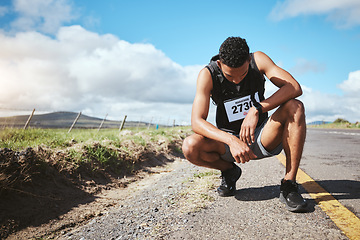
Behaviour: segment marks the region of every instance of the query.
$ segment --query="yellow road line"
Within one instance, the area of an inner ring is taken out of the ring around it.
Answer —
[[[332,220],[343,232],[349,239],[354,240],[360,240],[360,219],[353,213],[346,208],[329,193],[317,183],[308,175],[303,171],[299,168],[297,175],[297,182],[303,186],[310,195],[318,204],[321,208]],[[286,167],[286,158],[282,153],[276,156],[280,162]]]

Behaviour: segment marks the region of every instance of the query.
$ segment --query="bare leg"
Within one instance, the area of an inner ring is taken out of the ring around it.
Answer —
[[[306,126],[304,108],[303,104],[300,101],[293,99],[282,105],[270,118],[264,129],[262,136],[261,141],[265,148],[271,151],[282,141],[286,158],[286,173],[284,179],[295,181],[301,158],[305,141],[306,133]]]
[[[211,168],[220,170],[224,171],[233,167],[231,163],[223,160],[219,156],[225,153],[225,145],[222,143],[204,137],[198,134],[193,134],[185,139],[183,143],[182,149],[185,156],[190,162],[196,165]]]
[[[234,196],[236,189],[236,181],[240,178],[241,174],[241,169],[236,165],[230,162],[224,161],[220,156],[226,152],[224,143],[219,142],[211,139],[206,138],[198,134],[193,134],[185,139],[183,145],[182,149],[185,156],[189,161],[196,165],[221,170],[221,183],[217,190],[218,194],[223,197],[230,196]]]

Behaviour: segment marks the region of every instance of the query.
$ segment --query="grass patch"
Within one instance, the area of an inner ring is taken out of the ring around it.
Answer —
[[[22,129],[8,128],[0,130],[0,148],[9,148],[13,150],[20,150],[29,147],[33,148],[42,145],[46,146],[50,148],[61,149],[67,148],[75,143],[94,142],[101,142],[106,141],[114,143],[119,143],[124,140],[131,140],[140,145],[145,146],[147,143],[157,141],[162,137],[168,139],[171,143],[174,139],[185,138],[191,131],[191,127],[174,127],[176,128],[142,130],[135,129],[125,129],[131,133],[129,134],[120,135],[118,129],[109,129],[98,131],[95,129],[75,129],[68,134],[66,129],[38,129],[30,128],[26,130]]]
[[[312,125],[307,125],[311,128],[320,128],[329,129],[327,128],[334,129],[360,129],[360,124],[359,122],[353,123],[350,122],[345,119],[339,118],[334,121],[335,122],[329,123],[318,124]]]
[[[215,171],[205,171],[207,172],[202,172],[194,174],[194,178],[203,178],[207,177],[212,176],[215,174]]]
[[[356,123],[358,124],[352,123],[348,124],[340,123],[328,123],[326,124],[312,125],[308,125],[309,128],[314,128],[331,129],[360,129],[360,124]]]
[[[187,185],[186,189],[181,192],[174,198],[168,200],[170,204],[177,207],[178,210],[183,213],[189,213],[199,211],[205,208],[215,200],[215,194],[213,190],[215,189],[218,183],[219,177],[218,179],[219,172],[216,170],[201,170],[200,172],[196,173],[190,178],[183,183]]]
[[[28,164],[19,157],[30,148],[34,150],[31,154],[36,155],[35,159],[53,166],[60,172],[68,172],[72,174],[82,171],[91,174],[98,172],[116,173],[119,177],[125,175],[134,171],[136,163],[140,161],[147,161],[141,157],[147,152],[154,155],[169,151],[169,142],[177,142],[177,147],[179,152],[179,146],[184,138],[192,132],[190,128],[177,127],[158,130],[153,129],[147,130],[127,129],[121,132],[117,130],[106,129],[99,132],[95,129],[74,129],[70,134],[64,129],[4,129],[0,130],[0,157],[5,159],[9,162],[14,161],[22,161],[21,163]]]

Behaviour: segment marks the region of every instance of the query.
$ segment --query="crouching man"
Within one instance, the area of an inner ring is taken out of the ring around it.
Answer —
[[[260,159],[276,155],[284,150],[286,157],[286,171],[280,186],[280,199],[290,211],[303,211],[306,206],[306,202],[298,192],[298,186],[295,181],[305,141],[306,129],[304,107],[301,101],[294,99],[302,94],[302,90],[298,82],[287,72],[278,66],[263,52],[250,53],[246,40],[239,37],[229,37],[222,43],[218,55],[214,56],[208,65],[200,71],[197,81],[196,93],[193,104],[191,120],[194,134],[186,138],[183,144],[183,153],[190,162],[196,165],[220,170],[222,181],[217,190],[220,196],[233,196],[236,189],[236,181],[241,177],[241,168],[235,163],[245,163],[251,160]],[[208,115],[210,99],[217,105],[216,112],[216,123],[217,127],[206,121]],[[265,83],[264,75],[279,89],[268,98],[264,99]],[[267,112],[278,107],[278,108],[270,117]]]

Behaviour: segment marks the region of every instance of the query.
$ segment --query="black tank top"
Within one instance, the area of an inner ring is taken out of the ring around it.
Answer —
[[[210,72],[212,77],[213,87],[211,94],[212,101],[217,105],[216,112],[216,124],[219,129],[235,134],[239,134],[242,123],[249,109],[253,106],[253,102],[257,101],[258,102],[264,100],[265,83],[265,79],[263,75],[259,70],[254,59],[253,54],[251,54],[251,59],[248,72],[244,79],[238,84],[236,84],[227,80],[218,66],[216,60],[219,60],[218,55],[214,56],[206,67]],[[268,116],[267,112],[260,114],[257,126],[259,126]]]

